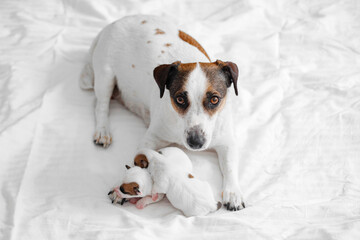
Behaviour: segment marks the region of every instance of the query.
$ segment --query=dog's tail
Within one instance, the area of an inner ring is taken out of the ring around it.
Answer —
[[[94,74],[92,60],[94,50],[98,42],[101,33],[99,33],[92,43],[91,48],[90,46],[89,52],[87,57],[87,61],[84,67],[83,68],[79,81],[80,88],[87,90],[93,89],[94,85]]]

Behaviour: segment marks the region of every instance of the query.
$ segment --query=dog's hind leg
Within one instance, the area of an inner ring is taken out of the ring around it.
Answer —
[[[109,131],[109,120],[108,122],[109,114],[109,105],[115,84],[115,76],[111,68],[105,66],[101,68],[94,69],[95,78],[94,93],[95,91],[96,101],[95,115],[96,121],[96,128],[94,136],[94,142],[96,145],[100,145],[104,147],[108,147],[112,142],[112,138]]]

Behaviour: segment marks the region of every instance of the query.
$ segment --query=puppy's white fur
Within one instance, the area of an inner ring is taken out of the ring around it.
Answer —
[[[192,103],[186,116],[179,116],[172,106],[169,94],[164,94],[163,98],[159,98],[159,90],[153,78],[153,69],[161,64],[166,64],[178,61],[185,63],[192,62],[208,62],[206,56],[195,47],[179,38],[178,28],[167,19],[151,16],[138,15],[123,18],[105,27],[95,39],[90,50],[89,60],[83,70],[80,85],[86,89],[94,88],[95,94],[97,99],[95,112],[96,122],[96,128],[94,138],[96,142],[106,146],[110,144],[112,139],[110,134],[108,119],[110,99],[115,85],[120,89],[122,103],[133,112],[141,116],[149,127],[138,148],[158,149],[174,143],[184,146],[189,149],[193,150],[185,140],[189,129],[194,126],[199,126],[204,133],[206,141],[202,147],[195,150],[201,150],[212,148],[218,153],[220,165],[223,175],[223,203],[233,209],[240,209],[242,201],[241,194],[238,184],[238,156],[233,127],[231,100],[233,92],[229,90],[226,103],[222,110],[211,116],[207,115],[202,109],[202,103],[201,99],[206,89],[206,76],[198,64],[189,77],[187,87]]]
[[[168,199],[174,207],[182,211],[186,217],[195,216],[201,216],[217,210],[220,204],[215,201],[212,190],[209,184],[196,178],[190,178],[189,175],[192,171],[192,165],[190,160],[184,152],[178,148],[173,147],[169,147],[160,150],[161,154],[155,151],[148,149],[141,150],[140,152],[146,156],[149,162],[148,171],[153,179],[152,194],[154,196],[159,193],[166,194]],[[151,182],[146,183],[151,185]]]

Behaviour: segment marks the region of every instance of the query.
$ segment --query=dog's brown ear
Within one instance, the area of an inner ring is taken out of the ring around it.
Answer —
[[[142,168],[147,168],[149,164],[147,158],[144,154],[139,154],[135,157],[134,161],[134,165]]]
[[[125,165],[126,169],[130,169],[131,167],[127,165]]]
[[[239,73],[238,68],[236,64],[232,62],[223,62],[220,60],[216,60],[216,64],[221,68],[225,75],[227,79],[227,87],[231,87],[231,83],[233,83],[235,94],[238,95],[238,90],[237,86],[238,74]]]
[[[178,61],[171,64],[164,64],[159,66],[154,69],[153,74],[154,78],[156,82],[159,87],[160,91],[160,98],[162,98],[164,94],[165,90],[165,88],[167,85],[169,83],[176,73],[178,67],[181,63],[182,62]]]

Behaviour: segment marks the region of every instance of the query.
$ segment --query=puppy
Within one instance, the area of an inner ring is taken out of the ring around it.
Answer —
[[[117,98],[131,111],[139,115],[149,127],[138,147],[156,150],[168,146],[173,143],[184,146],[189,150],[198,151],[213,149],[217,152],[223,177],[223,202],[228,210],[239,210],[244,206],[242,201],[241,192],[238,183],[238,174],[239,162],[232,113],[233,109],[232,100],[238,93],[237,85],[238,75],[238,69],[235,63],[217,60],[213,63],[203,47],[189,35],[179,29],[169,19],[153,16],[137,15],[123,18],[105,27],[95,39],[90,49],[88,61],[82,72],[80,86],[85,89],[93,89],[97,100],[95,111],[96,127],[94,137],[95,144],[108,147],[112,141],[108,120],[109,104],[112,94],[116,92]]]
[[[146,196],[136,203],[136,207],[142,209],[147,205],[161,200],[165,194],[172,205],[183,212],[185,216],[202,216],[215,211],[221,207],[221,203],[215,201],[211,187],[207,182],[194,178],[192,174],[192,165],[190,160],[182,150],[172,147],[162,149],[158,152],[149,149],[140,151],[140,155],[135,161],[136,166],[131,168],[127,166],[128,169],[124,178],[124,182],[120,187],[121,194],[127,198]]]
[[[142,209],[148,204],[160,201],[164,197],[162,195],[157,199],[152,200],[151,193],[153,182],[151,176],[148,171],[143,168],[137,166],[131,167],[126,165],[127,170],[125,173],[121,186],[116,187],[111,191],[108,194],[113,203],[119,203],[122,205],[128,201],[131,203],[136,204],[137,209]]]

